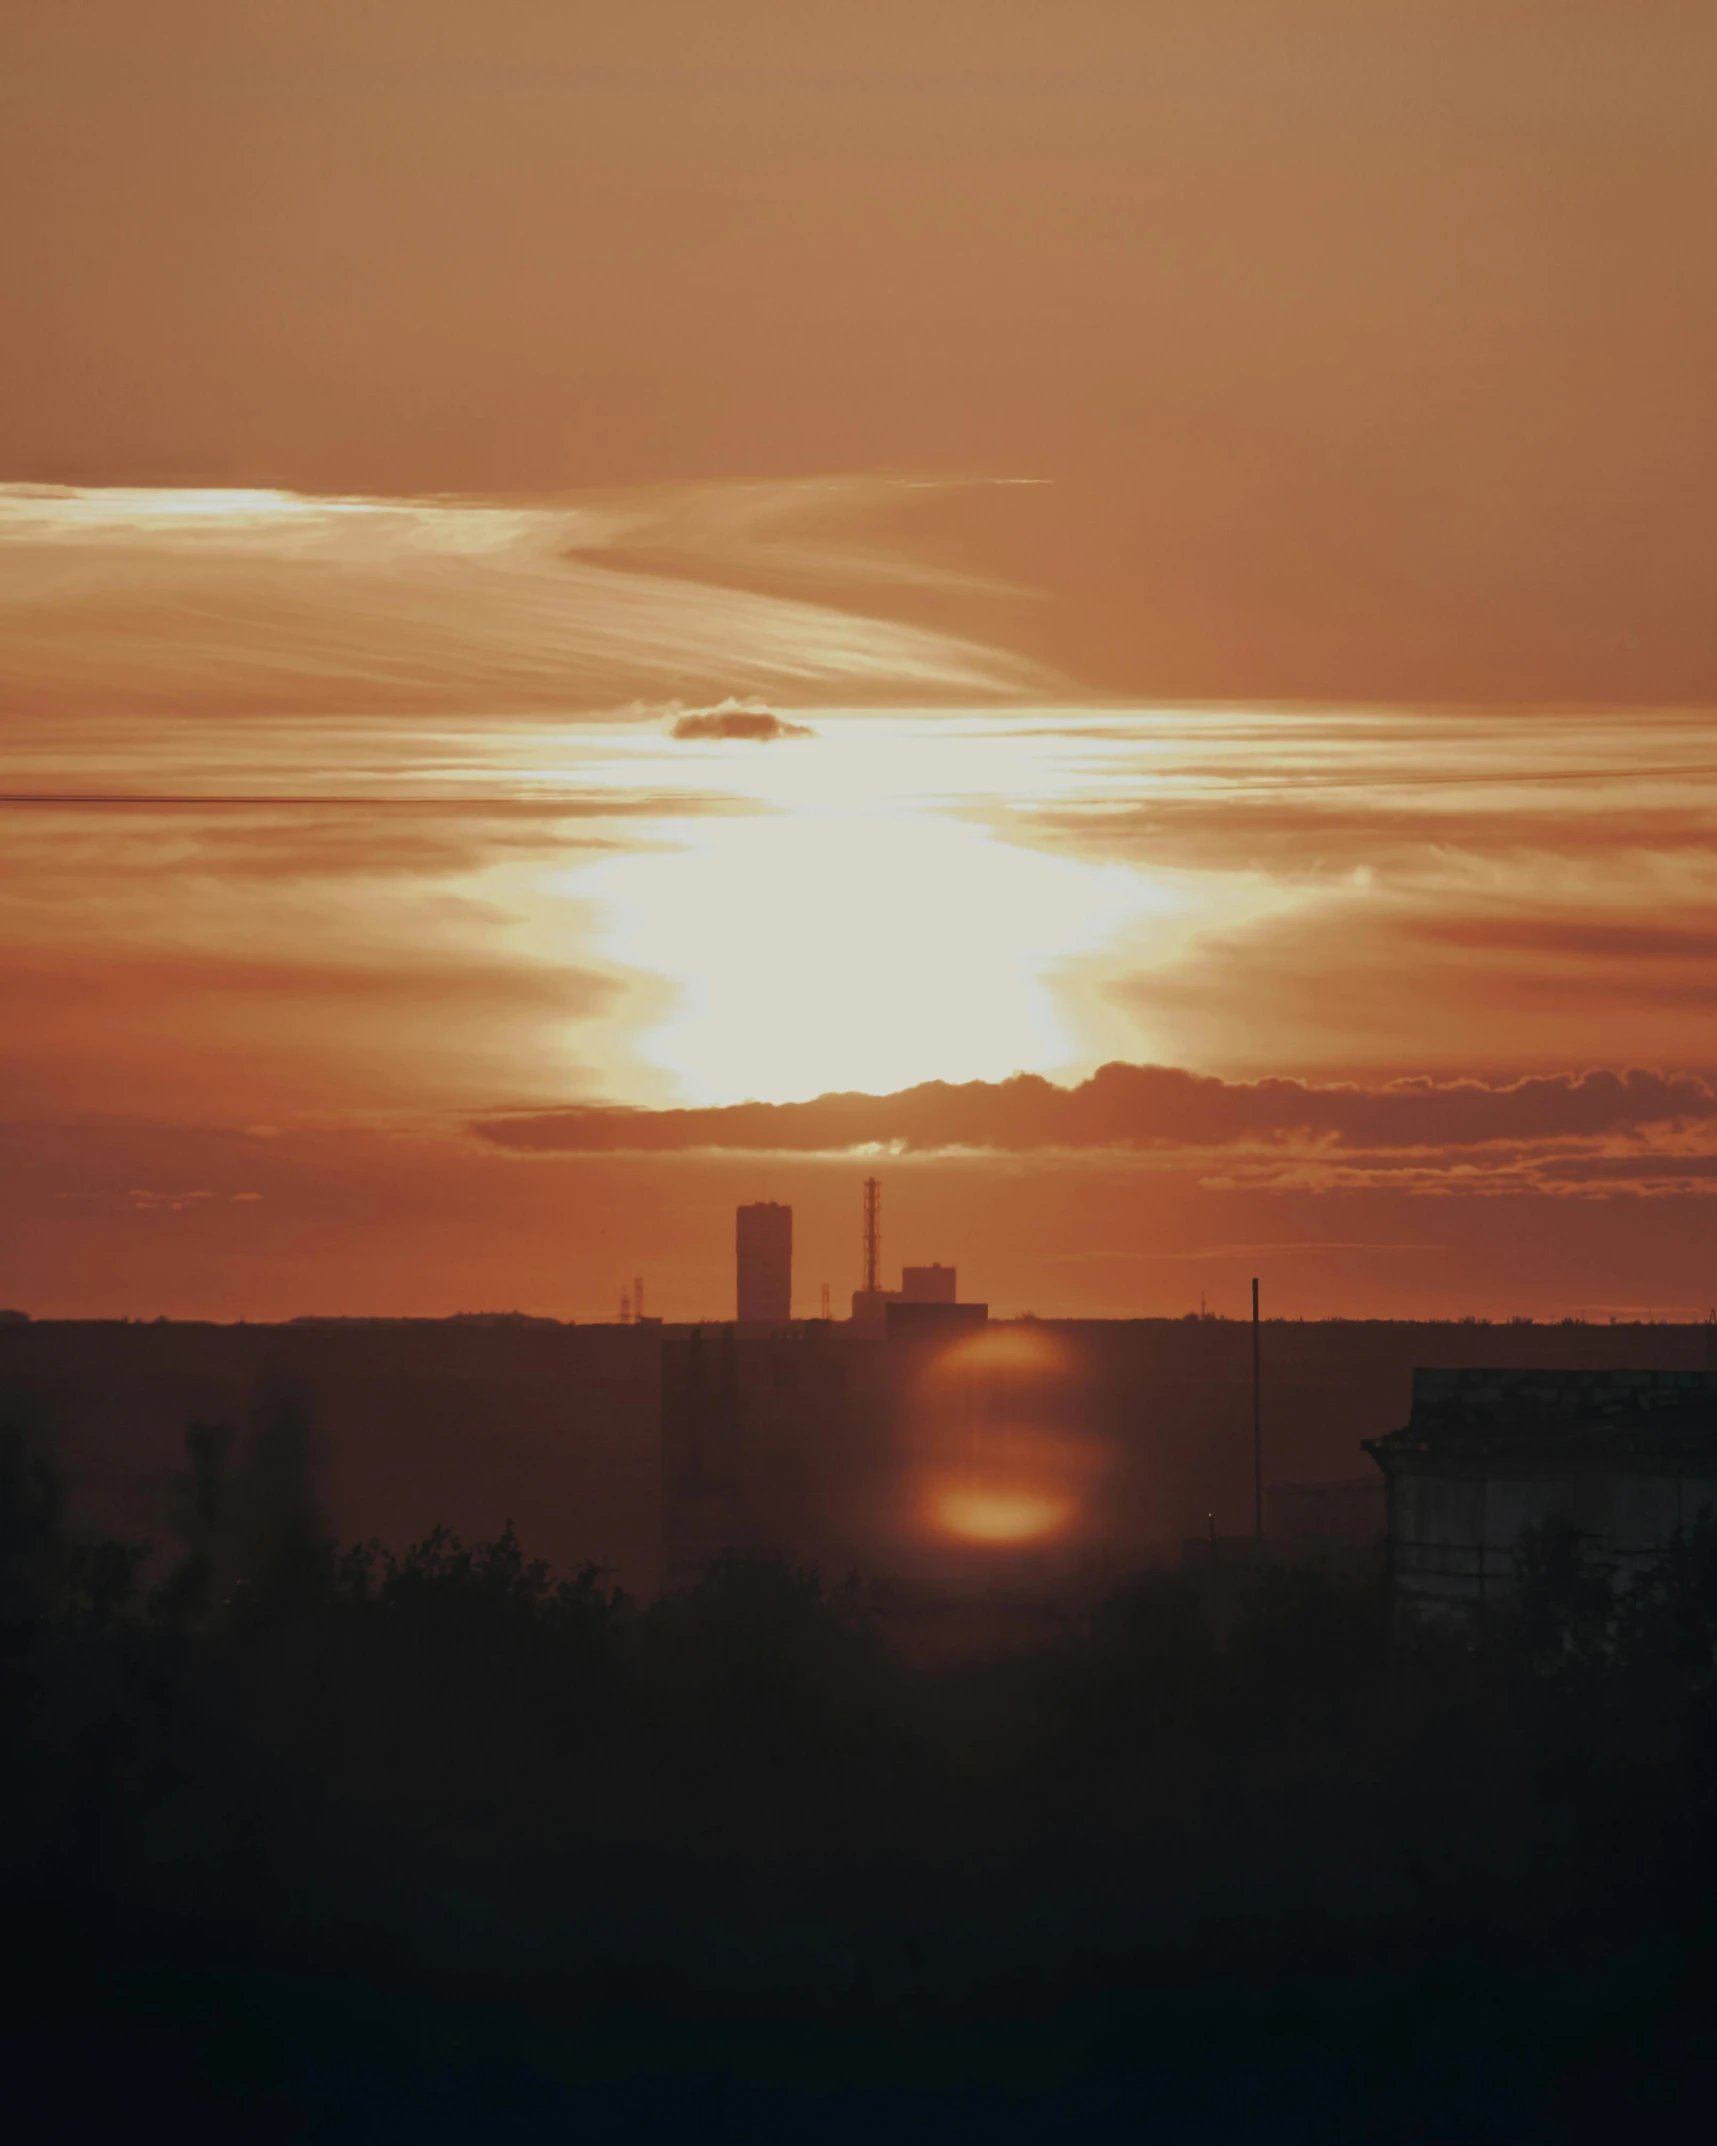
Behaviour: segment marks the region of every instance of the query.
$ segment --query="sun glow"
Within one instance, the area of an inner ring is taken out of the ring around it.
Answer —
[[[688,1101],[789,1100],[835,1089],[888,1090],[933,1076],[957,1081],[1060,1066],[1076,1052],[1046,981],[1057,963],[1086,951],[1127,914],[1126,885],[1116,876],[1015,849],[956,821],[833,816],[735,821],[699,831],[678,851],[627,858],[597,869],[585,883],[611,904],[608,950],[626,964],[672,978],[679,1004],[644,1047],[647,1057],[677,1075]]]
[[[752,794],[752,809],[671,823],[661,844],[607,860],[565,881],[566,893],[599,903],[608,958],[672,982],[675,1008],[643,1041],[642,1056],[676,1078],[685,1101],[790,1100],[839,1089],[886,1090],[934,1077],[954,1081],[1063,1068],[1088,1054],[1056,990],[1058,976],[1140,918],[1173,910],[1176,896],[1143,874],[1112,864],[1091,864],[1017,843],[976,822],[967,797],[922,793],[925,780],[952,774],[948,742],[897,725],[851,726],[848,736],[779,746],[720,770],[725,783]],[[983,751],[969,748],[960,776],[970,784]]]

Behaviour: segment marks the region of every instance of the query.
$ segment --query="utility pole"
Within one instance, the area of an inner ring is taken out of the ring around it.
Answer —
[[[880,1288],[880,1183],[874,1176],[864,1180],[863,1233],[863,1288],[873,1296]]]
[[[1255,1276],[1252,1280],[1252,1355],[1255,1536],[1261,1543],[1264,1535],[1264,1513],[1261,1432],[1261,1379],[1259,1281]]]

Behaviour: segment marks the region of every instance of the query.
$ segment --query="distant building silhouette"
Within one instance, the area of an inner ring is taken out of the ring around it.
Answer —
[[[863,1284],[852,1296],[851,1317],[855,1331],[879,1337],[892,1330],[887,1326],[889,1307],[897,1303],[951,1305],[956,1301],[956,1268],[939,1264],[902,1268],[902,1288],[890,1291],[881,1287],[881,1186],[875,1177],[865,1180],[863,1191]]]
[[[852,1293],[850,1319],[855,1332],[880,1337],[885,1333],[886,1308],[888,1304],[899,1300],[898,1292],[860,1289]]]
[[[957,1303],[950,1299],[913,1299],[901,1296],[887,1298],[884,1308],[885,1334],[889,1342],[910,1341],[944,1343],[984,1329],[988,1321],[987,1303]]]
[[[768,1201],[738,1207],[736,1216],[737,1318],[742,1323],[787,1322],[791,1316],[792,1207]]]

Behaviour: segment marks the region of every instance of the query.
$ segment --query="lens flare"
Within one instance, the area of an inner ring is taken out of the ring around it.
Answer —
[[[939,1532],[961,1540],[992,1545],[1017,1545],[1046,1539],[1062,1532],[1075,1515],[1073,1498],[1036,1486],[953,1480],[933,1485],[929,1500],[930,1519]]]
[[[1042,1390],[1042,1383],[1066,1377],[1074,1366],[1072,1356],[1064,1340],[1034,1322],[988,1326],[940,1351],[925,1368],[922,1382],[927,1393],[981,1379],[987,1386]]]
[[[920,1525],[942,1540],[1000,1549],[1043,1543],[1087,1529],[1092,1493],[1109,1464],[1107,1445],[1080,1426],[1086,1417],[1078,1355],[1063,1339],[1030,1322],[991,1327],[946,1347],[918,1368],[908,1401],[910,1430],[920,1470],[917,1510]]]

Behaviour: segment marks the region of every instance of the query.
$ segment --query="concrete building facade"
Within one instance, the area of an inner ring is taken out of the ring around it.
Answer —
[[[1707,1370],[1421,1369],[1414,1372],[1411,1414],[1400,1430],[1363,1443],[1384,1474],[1392,1591],[1402,1614],[1419,1620],[1458,1615],[1512,1591],[1522,1531],[1553,1520],[1572,1525],[1615,1570],[1620,1583],[1660,1555],[1676,1533],[1707,1512],[1717,1514],[1717,1373]]]

